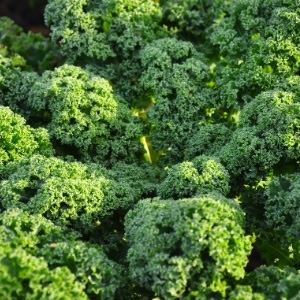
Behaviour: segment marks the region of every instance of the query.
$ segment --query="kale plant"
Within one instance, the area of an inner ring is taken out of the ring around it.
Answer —
[[[45,10],[45,22],[51,33],[47,36],[25,31],[6,16],[0,19],[0,299],[167,299],[215,299],[236,300],[299,299],[300,245],[299,207],[300,177],[300,4],[299,0],[48,0]]]

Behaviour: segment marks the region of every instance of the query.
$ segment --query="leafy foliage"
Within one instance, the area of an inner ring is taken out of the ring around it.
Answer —
[[[67,266],[76,277],[76,281],[81,283],[85,288],[85,292],[90,298],[107,299],[113,299],[116,295],[117,290],[123,285],[121,274],[121,267],[107,258],[101,247],[94,245],[85,243],[80,241],[74,242],[63,242],[44,246],[38,253],[39,256],[43,256],[51,268],[59,266]],[[85,275],[89,273],[89,277]]]
[[[70,271],[75,275],[76,285],[84,287],[84,291],[89,296],[95,297],[96,294],[102,299],[109,299],[113,298],[117,290],[124,284],[121,280],[121,267],[109,260],[103,252],[101,247],[76,240],[82,236],[79,233],[60,226],[56,226],[50,221],[40,215],[30,214],[19,209],[9,209],[0,216],[0,237],[1,243],[24,252],[25,257],[30,257],[28,262],[35,261],[34,256],[41,257],[48,263],[48,268],[56,273],[57,266],[65,272],[59,271],[58,273],[71,278]],[[67,296],[66,291],[62,291],[62,298]],[[21,275],[16,275],[21,280],[25,280]],[[86,278],[86,274],[91,274],[87,277]]]
[[[175,29],[176,35],[181,39],[188,39],[193,41],[197,46],[201,48],[209,36],[209,29],[213,24],[221,19],[230,5],[232,1],[206,0],[180,0],[174,1],[162,0],[160,1],[163,12],[163,21],[171,27]]]
[[[52,41],[38,34],[28,33],[7,18],[0,17],[0,299],[173,299],[221,299],[234,300],[298,299],[300,258],[299,196],[300,128],[299,124],[300,68],[299,0],[100,0],[49,0],[45,13],[45,22],[50,28]]]
[[[187,160],[191,160],[196,157],[203,154],[208,155],[212,155],[218,152],[228,141],[232,135],[232,131],[228,127],[221,123],[216,123],[214,124],[206,124],[200,127],[197,132],[189,138],[185,151],[185,157]]]
[[[130,247],[128,252],[128,256],[130,276],[137,284],[153,291],[165,299],[173,299],[181,297],[190,297],[195,293],[201,295],[214,293],[225,296],[226,286],[226,280],[233,278],[238,279],[244,277],[244,268],[251,246],[251,240],[249,236],[245,236],[242,227],[244,223],[243,213],[235,202],[219,196],[204,196],[204,197],[185,199],[176,201],[170,200],[145,200],[138,203],[135,208],[127,214],[125,222],[126,236]]]
[[[225,58],[218,63],[216,82],[220,88],[222,98],[228,98],[233,103],[236,101],[241,102],[248,101],[249,97],[253,97],[261,93],[261,91],[274,88],[281,81],[291,76],[296,75],[299,69],[299,26],[296,25],[299,18],[298,1],[257,0],[243,0],[241,1],[233,1],[229,8],[228,13],[221,21],[214,24],[211,34],[211,41],[220,47],[220,54]]]
[[[200,122],[206,118],[206,113],[205,108],[214,106],[211,102],[212,91],[204,85],[208,81],[209,75],[209,68],[202,59],[201,55],[196,50],[191,43],[169,38],[157,40],[147,45],[140,53],[143,70],[140,80],[140,84],[143,91],[149,98],[153,97],[153,104],[150,108],[147,113],[149,120],[153,127],[150,133],[152,144],[155,149],[164,151],[165,161],[171,160],[172,162],[182,159],[184,152],[184,146],[188,139],[194,132]]]
[[[264,249],[264,255],[269,262],[275,259],[276,264],[287,264],[299,267],[300,265],[300,252],[299,217],[299,201],[298,197],[299,193],[299,172],[274,177],[266,189],[265,214],[265,231],[260,234],[269,242],[262,243],[261,247]],[[274,247],[277,252],[275,254]]]
[[[28,95],[30,91],[31,87],[38,78],[37,73],[33,72],[22,72],[22,69],[26,64],[23,58],[17,55],[9,56],[4,50],[4,53],[0,53],[0,104],[3,105],[8,106],[15,112],[20,114],[27,119],[32,113],[29,108],[27,104]]]
[[[299,208],[298,197],[299,182],[300,178],[298,173],[294,173],[283,176],[274,177],[267,189],[266,193],[268,198],[265,204],[266,210],[267,221],[269,226],[276,232],[278,232],[278,237],[282,238],[282,233],[285,232],[285,237],[290,238],[299,238],[299,224],[297,224],[298,216],[297,218]]]
[[[103,60],[116,56],[127,57],[138,47],[154,39],[158,35],[163,35],[163,31],[158,24],[161,18],[161,12],[159,7],[153,0],[134,0],[108,1],[82,0],[78,1],[72,0],[50,0],[46,9],[45,18],[46,24],[52,29],[52,40],[59,40],[62,51],[72,62],[83,58]]]
[[[63,145],[69,145],[73,147],[77,150],[79,157],[86,161],[95,161],[109,165],[119,160],[133,161],[138,153],[142,153],[141,146],[139,140],[142,134],[141,124],[137,118],[133,117],[130,110],[121,98],[113,95],[112,88],[108,81],[98,77],[78,67],[69,65],[65,65],[51,72],[44,72],[41,80],[36,82],[32,88],[29,99],[30,105],[38,112],[47,112],[49,116],[48,126],[47,127],[51,136],[58,140]]]
[[[299,295],[300,274],[295,269],[287,267],[283,269],[271,266],[267,267],[263,266],[251,272],[245,279],[244,282],[249,286],[261,297],[255,296],[257,297],[253,299],[297,299]],[[236,297],[231,299],[237,299]]]
[[[167,171],[168,175],[158,188],[158,195],[164,199],[170,198],[179,199],[185,197],[191,197],[197,194],[204,194],[217,191],[225,195],[229,193],[229,174],[225,169],[218,161],[218,160],[212,157],[200,156],[195,158],[192,162],[184,162],[173,166]]]
[[[119,180],[123,180],[129,184],[134,191],[137,199],[141,199],[151,197],[155,197],[157,194],[157,188],[161,181],[165,177],[165,173],[162,169],[153,166],[146,162],[139,164],[128,164],[121,162],[114,164],[109,175],[111,179]]]
[[[52,156],[54,153],[52,146],[49,139],[48,132],[42,128],[34,129],[25,124],[25,120],[20,116],[12,112],[8,107],[0,106],[0,165],[19,160],[25,157],[29,157],[34,154],[40,153],[46,156]]]
[[[231,139],[218,153],[220,160],[233,176],[243,175],[246,181],[265,175],[277,164],[282,161],[286,162],[299,157],[299,138],[298,134],[299,130],[299,113],[298,115],[299,106],[297,94],[280,90],[275,90],[262,93],[244,107],[241,113],[238,127],[233,134]]]
[[[0,45],[4,46],[8,49],[9,53],[16,53],[25,59],[26,65],[27,70],[33,70],[38,72],[42,72],[49,69],[53,69],[58,64],[61,59],[58,53],[58,47],[47,38],[44,37],[40,34],[36,34],[31,32],[27,33],[24,33],[22,28],[13,23],[13,21],[6,17],[0,17]]]
[[[19,248],[20,247],[33,255],[41,247],[46,244],[51,244],[59,242],[71,241],[81,237],[79,233],[72,230],[71,231],[55,225],[49,220],[40,215],[30,214],[19,209],[8,209],[0,215],[0,239],[2,244],[9,243],[11,247]]]
[[[75,276],[65,267],[50,270],[46,262],[42,259],[31,255],[21,248],[20,247],[14,248],[7,244],[1,244],[0,247],[0,275],[1,289],[0,294],[2,299],[67,299],[88,299],[86,295],[83,291],[83,285],[75,281]]]
[[[106,178],[98,171],[85,171],[86,167],[79,163],[71,163],[65,162],[56,158],[46,158],[42,156],[32,156],[31,158],[22,160],[17,164],[9,166],[5,171],[4,175],[6,179],[0,183],[1,197],[0,195],[2,211],[9,208],[19,208],[31,213],[40,214],[57,224],[63,226],[69,226],[83,232],[87,232],[92,230],[97,226],[96,222],[113,215],[114,211],[128,209],[135,201],[134,194],[128,184],[124,182],[117,182]]]

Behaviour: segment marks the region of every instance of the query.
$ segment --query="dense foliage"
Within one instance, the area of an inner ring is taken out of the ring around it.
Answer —
[[[45,10],[45,23],[51,29],[50,37],[25,31],[7,18],[0,17],[0,299],[220,299],[237,300],[300,299],[300,167],[300,0],[292,0],[49,0]]]
[[[126,237],[129,245],[128,256],[130,277],[136,282],[147,288],[151,289],[164,299],[176,299],[193,295],[198,297],[218,293],[225,296],[227,286],[226,282],[232,278],[239,279],[244,276],[244,269],[251,247],[250,237],[244,235],[243,224],[243,215],[242,211],[235,202],[217,195],[213,196],[207,195],[203,197],[182,199],[177,201],[156,199],[140,201],[133,210],[127,214],[125,222]]]

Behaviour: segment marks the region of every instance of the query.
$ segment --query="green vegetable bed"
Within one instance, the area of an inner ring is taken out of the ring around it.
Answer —
[[[0,299],[56,300],[107,299],[178,299],[279,300],[300,299],[300,0],[48,0],[45,12],[45,24],[52,31],[49,38],[32,32],[26,33],[6,17],[0,17]]]

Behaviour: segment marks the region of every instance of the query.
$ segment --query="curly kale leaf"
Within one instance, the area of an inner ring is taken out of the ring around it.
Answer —
[[[83,285],[85,293],[91,298],[104,299],[115,299],[120,288],[125,283],[121,275],[122,268],[117,264],[106,257],[101,247],[80,241],[76,241],[74,242],[63,242],[46,245],[37,252],[37,256],[42,256],[47,262],[50,268],[58,267],[67,267],[76,276],[76,281]]]
[[[75,281],[75,277],[67,267],[60,267],[50,270],[44,259],[33,256],[20,247],[15,248],[6,243],[4,244],[1,243],[0,248],[0,281],[1,285],[0,296],[3,299],[44,299],[88,299],[87,296],[84,292],[84,286],[80,283]]]
[[[258,241],[258,246],[260,249],[263,257],[268,263],[280,266],[288,265],[298,267],[300,266],[300,233],[299,216],[300,212],[299,207],[299,189],[300,177],[298,171],[296,173],[274,176],[265,191],[264,216],[265,226],[261,229],[257,229],[261,237]]]
[[[126,182],[112,180],[100,175],[101,171],[89,172],[83,164],[73,162],[73,163],[64,162],[56,158],[47,158],[40,156],[32,156],[31,158],[23,160],[13,165],[9,165],[2,171],[4,179],[0,184],[1,196],[1,205],[2,211],[11,208],[20,208],[30,213],[36,214],[40,214],[58,225],[70,227],[82,232],[89,232],[97,227],[97,223],[113,215],[115,211],[127,211],[136,200],[136,195]]]
[[[300,48],[299,9],[299,5],[298,1],[256,0],[233,1],[227,14],[220,22],[216,22],[212,27],[211,34],[211,42],[219,46],[220,52],[222,59],[217,65],[216,72],[216,86],[220,89],[222,98],[230,99],[233,102],[244,103],[249,100],[249,97],[254,97],[263,91],[281,86],[279,82],[290,76],[298,74],[300,63]]]
[[[0,106],[0,165],[15,161],[21,160],[22,158],[29,157],[34,154],[42,154],[49,157],[53,155],[54,153],[51,143],[49,139],[48,132],[42,128],[34,129],[29,126],[25,124],[25,119],[18,115],[13,113],[8,107]]]
[[[154,292],[162,298],[173,299],[195,295],[202,296],[206,295],[225,296],[228,280],[237,279],[244,277],[244,270],[251,247],[251,238],[245,235],[243,228],[244,224],[244,215],[235,202],[219,196],[202,196],[202,197],[177,200],[142,200],[126,215],[125,224],[126,239],[129,245],[128,257],[130,276],[136,284]]]
[[[97,1],[93,0],[50,0],[46,8],[45,17],[46,25],[50,27],[52,32],[52,39],[59,42],[63,54],[67,56],[70,61],[83,60],[95,60],[103,61],[113,57],[130,57],[135,50],[158,37],[164,36],[164,30],[160,27],[159,23],[161,19],[161,11],[159,5],[151,0],[112,0]]]
[[[163,13],[163,23],[170,27],[175,31],[176,35],[179,39],[188,40],[192,41],[195,45],[201,49],[206,50],[212,46],[209,43],[210,34],[209,29],[212,25],[222,19],[230,6],[232,1],[213,0],[176,0],[178,1],[161,0],[160,3]]]
[[[191,136],[187,143],[185,151],[185,160],[191,160],[200,155],[213,155],[219,151],[230,139],[232,135],[232,130],[228,128],[225,124],[219,123],[212,124],[206,124],[200,127],[196,133]]]
[[[32,86],[38,79],[38,74],[34,72],[21,71],[25,64],[24,60],[16,56],[12,56],[6,57],[6,55],[0,53],[0,104],[3,105],[8,106],[15,112],[20,114],[27,119],[35,113],[29,107],[27,102],[30,90]]]
[[[71,241],[80,238],[81,236],[78,232],[54,225],[53,223],[42,216],[37,214],[30,214],[19,209],[8,209],[0,215],[0,237],[1,243],[8,243],[13,247],[19,247],[34,255],[39,248],[46,244],[51,244],[59,242]]]
[[[38,33],[31,33],[33,32],[24,33],[22,28],[16,25],[13,21],[6,17],[0,17],[0,45],[5,46],[10,54],[17,54],[24,58],[27,66],[24,66],[28,71],[33,70],[41,73],[42,72],[49,69],[52,69],[60,63],[62,59],[60,58],[58,47],[47,38]]]
[[[167,172],[168,174],[164,181],[158,186],[158,194],[161,198],[165,199],[169,198],[178,199],[185,197],[192,197],[192,196],[210,193],[216,191],[226,195],[230,191],[229,182],[229,175],[227,171],[219,162],[216,158],[204,156],[199,156],[189,163],[188,161],[172,166]]]
[[[234,178],[235,177],[242,175],[244,180],[248,181],[268,174],[273,167],[280,162],[285,162],[299,158],[299,108],[298,97],[296,93],[277,90],[270,90],[259,95],[252,101],[245,106],[241,112],[240,119],[238,123],[238,127],[227,144],[216,154],[220,159],[221,162]]]
[[[207,109],[215,107],[214,90],[206,86],[210,76],[210,72],[209,68],[191,43],[177,40],[173,38],[167,38],[155,41],[149,44],[140,52],[140,56],[143,69],[139,84],[142,93],[152,99],[153,104],[147,112],[148,120],[152,127],[150,134],[151,143],[156,150],[162,150],[165,154],[160,158],[173,163],[180,161],[184,156],[185,145],[193,134],[198,131],[200,123],[208,123]]]
[[[131,162],[136,161],[143,151],[142,146],[139,140],[142,135],[142,124],[138,118],[133,116],[127,104],[119,97],[114,95],[112,87],[108,81],[102,78],[96,76],[81,68],[69,65],[65,65],[52,71],[44,72],[42,78],[33,85],[29,99],[29,103],[35,110],[48,113],[48,118],[40,121],[48,123],[47,127],[51,136],[57,140],[68,151],[68,145],[71,149],[66,154],[72,154],[83,160],[99,162],[105,165],[111,165],[120,160]]]
[[[294,268],[286,267],[282,269],[272,266],[261,266],[246,276],[243,281],[243,285],[238,286],[230,295],[229,300],[248,299],[263,300],[268,299],[272,300],[281,299],[289,299],[294,300],[298,299],[300,295],[299,291],[300,279],[300,274]],[[247,298],[244,296],[246,292]]]

